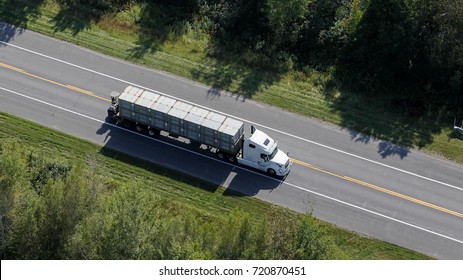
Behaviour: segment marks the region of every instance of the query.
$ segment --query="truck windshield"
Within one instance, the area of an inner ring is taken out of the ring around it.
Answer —
[[[276,146],[275,148],[269,156],[269,158],[270,160],[274,158],[278,151],[278,149]]]

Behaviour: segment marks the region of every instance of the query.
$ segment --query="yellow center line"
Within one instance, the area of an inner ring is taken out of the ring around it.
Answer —
[[[25,71],[19,68],[17,68],[13,66],[8,65],[0,62],[0,66],[6,68],[10,69],[15,71],[24,73]]]
[[[90,91],[85,90],[71,85],[66,85],[46,78],[33,74],[29,73],[26,71],[22,69],[6,64],[0,62],[0,67],[2,67],[21,73],[37,79],[39,79],[68,89],[79,92],[106,101],[110,102],[110,100],[106,98],[97,95]]]
[[[347,176],[339,175],[308,163],[295,159],[290,159],[295,163],[321,172],[341,179],[352,182],[356,184],[364,186],[381,192],[413,202],[427,207],[453,215],[458,217],[463,218],[463,214],[437,205],[420,200],[400,193],[387,189],[353,178]]]

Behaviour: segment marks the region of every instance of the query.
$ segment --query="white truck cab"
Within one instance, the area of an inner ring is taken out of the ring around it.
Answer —
[[[264,171],[273,176],[286,176],[289,172],[292,163],[287,154],[278,149],[277,142],[270,138],[267,134],[252,127],[251,130],[252,135],[248,138],[244,139],[242,150],[242,157],[238,157],[237,159],[239,163],[245,165]]]

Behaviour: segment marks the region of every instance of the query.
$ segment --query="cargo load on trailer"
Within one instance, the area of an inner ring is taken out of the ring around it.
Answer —
[[[166,96],[131,86],[128,86],[122,93],[112,92],[111,97],[111,105],[108,109],[108,116],[129,126],[133,126],[140,132],[145,131],[152,136],[157,135],[161,131],[167,132],[171,135],[188,139],[192,142],[203,144],[207,146],[221,158],[227,158],[230,162],[246,165],[267,172],[271,175],[285,176],[289,173],[291,162],[287,154],[277,149],[277,143],[266,134],[252,127],[251,130],[252,134],[249,138],[245,138],[243,122],[227,116]]]

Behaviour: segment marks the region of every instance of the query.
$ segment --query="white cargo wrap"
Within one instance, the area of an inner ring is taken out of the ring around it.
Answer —
[[[244,136],[244,126],[243,122],[227,117],[223,115],[200,108],[178,100],[140,89],[129,85],[119,97],[119,111],[121,117],[138,122],[147,126],[166,131],[172,134],[183,137],[212,146],[225,152],[233,154],[237,153],[241,146],[240,142]]]

